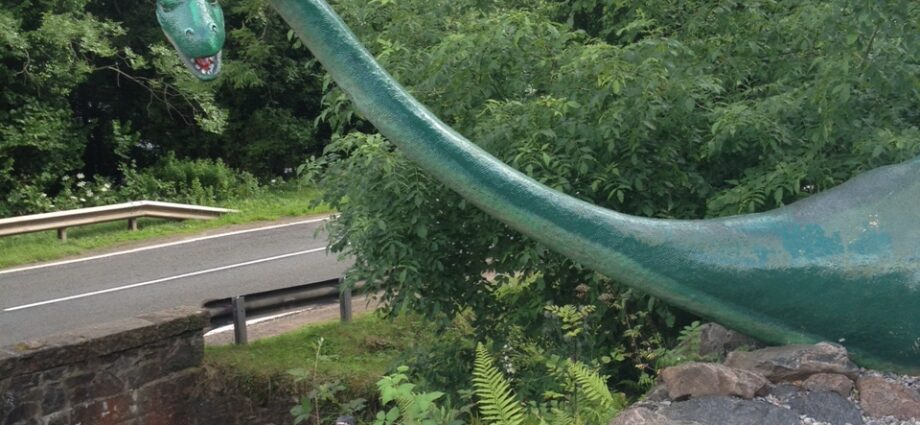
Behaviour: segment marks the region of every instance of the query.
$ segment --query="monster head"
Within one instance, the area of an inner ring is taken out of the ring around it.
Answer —
[[[212,80],[217,77],[221,67],[221,52],[225,39],[223,12],[217,0],[157,0],[157,17],[160,25],[169,40],[178,52],[183,62],[196,77],[202,80]]]

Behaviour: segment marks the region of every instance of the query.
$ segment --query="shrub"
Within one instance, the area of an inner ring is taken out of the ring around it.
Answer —
[[[211,204],[231,199],[250,197],[258,193],[261,189],[257,179],[249,173],[236,171],[226,165],[220,160],[201,159],[195,160],[181,160],[170,154],[157,164],[140,172],[131,167],[122,168],[126,178],[121,193],[125,199],[141,199],[164,200],[197,204]]]
[[[474,0],[422,0],[386,1],[340,0],[337,7],[390,72],[445,121],[503,161],[552,188],[609,209],[646,217],[692,219],[768,210],[827,189],[869,168],[904,160],[920,153],[920,116],[916,111],[920,81],[920,6],[913,1],[869,2],[838,0],[819,2],[759,1],[726,3],[712,0],[631,2],[573,1],[486,2]],[[496,341],[492,349],[511,359],[521,382],[538,382],[533,394],[551,386],[538,378],[548,363],[573,356],[602,365],[602,373],[617,377],[620,388],[641,391],[654,374],[654,361],[687,321],[652,298],[624,288],[512,230],[473,207],[409,161],[385,139],[369,131],[338,88],[330,84],[322,117],[341,135],[327,148],[326,201],[341,213],[329,228],[333,250],[356,258],[348,277],[382,293],[395,312],[406,307],[447,325],[459,314],[469,315],[476,339]],[[564,317],[544,310],[549,305],[595,308],[581,319],[585,331],[575,336],[551,326]]]

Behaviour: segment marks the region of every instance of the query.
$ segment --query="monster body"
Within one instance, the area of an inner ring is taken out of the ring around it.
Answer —
[[[547,188],[489,155],[447,126],[398,85],[376,62],[324,0],[271,0],[275,8],[352,99],[357,109],[410,158],[475,205],[521,232],[584,265],[690,311],[772,343],[841,342],[865,365],[920,373],[920,159],[866,173],[838,187],[783,208],[761,214],[697,221],[647,219],[622,214],[592,205]]]

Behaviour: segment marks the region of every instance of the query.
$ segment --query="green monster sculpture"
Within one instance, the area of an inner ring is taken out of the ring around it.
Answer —
[[[225,39],[225,32],[223,12],[217,0],[158,0],[156,13],[159,24],[169,40],[177,50],[181,59],[188,69],[197,77],[202,80],[212,80],[217,77],[221,68],[221,52]]]
[[[486,153],[438,119],[408,93],[381,68],[324,0],[272,0],[274,7],[352,99],[357,109],[410,158],[478,207],[530,237],[584,265],[687,310],[768,342],[779,344],[829,341],[843,343],[862,365],[920,374],[920,158],[868,172],[838,187],[783,208],[765,213],[698,221],[648,219],[616,213],[551,190]],[[220,7],[204,0],[158,0],[158,16],[165,32],[197,77],[214,79],[220,66],[219,47],[224,40]]]

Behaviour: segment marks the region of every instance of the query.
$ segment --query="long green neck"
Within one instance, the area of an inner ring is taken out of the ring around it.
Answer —
[[[653,220],[616,213],[551,190],[489,155],[438,119],[387,75],[324,0],[271,0],[273,5],[353,101],[357,109],[406,155],[452,189],[489,214],[534,239],[584,265],[684,308],[770,342],[783,343],[847,339],[847,345],[860,359],[913,371],[920,370],[920,361],[909,348],[920,333],[920,296],[910,288],[920,286],[920,253],[917,200],[920,196],[920,161],[869,174],[836,194],[819,195],[790,208],[744,217],[699,221]],[[863,311],[857,322],[837,317],[848,308]],[[897,195],[880,196],[879,184],[898,188]],[[871,303],[866,303],[866,288],[882,287]],[[880,224],[853,231],[873,215]],[[892,306],[905,305],[905,310],[892,313]],[[821,302],[825,297],[835,297],[833,302]],[[892,238],[907,242],[891,243]]]
[[[632,227],[652,221],[619,214],[553,191],[495,158],[453,130],[410,95],[376,62],[335,13],[324,1],[300,0],[273,0],[274,6],[343,89],[349,94],[357,110],[411,159],[465,198],[490,214],[533,238],[558,248],[562,252],[587,265],[599,266],[594,251],[605,248],[611,235],[598,235],[598,222],[622,221]]]

